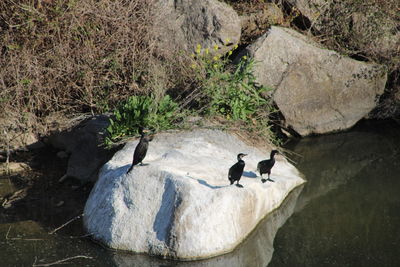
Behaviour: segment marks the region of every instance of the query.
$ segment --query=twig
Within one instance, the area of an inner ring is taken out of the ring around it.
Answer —
[[[10,238],[8,237],[9,235],[10,229],[11,231],[11,226],[9,226],[9,228],[6,234],[6,240],[16,240],[31,241],[40,241],[44,239],[27,239],[18,237],[14,238]]]
[[[89,233],[84,235],[78,236],[71,236],[68,238],[73,239],[77,239],[89,237],[93,235],[93,233]]]
[[[32,265],[33,267],[40,266],[50,266],[64,263],[69,260],[80,258],[93,259],[93,257],[91,257],[83,255],[77,255],[79,256],[75,256],[67,258],[50,263],[38,264],[36,264],[37,258],[36,256],[33,264]]]
[[[73,218],[65,223],[59,227],[55,229],[50,232],[49,233],[49,234],[53,234],[70,223],[82,217],[83,215],[83,213]]]
[[[64,174],[59,180],[58,182],[61,183],[67,178],[68,178],[68,175],[66,174]]]
[[[11,225],[10,225],[8,230],[6,234],[6,240],[9,240],[8,236],[11,229]]]
[[[10,154],[10,142],[7,130],[3,129],[5,130],[3,131],[6,139],[6,173],[7,175],[10,174],[9,164]]]

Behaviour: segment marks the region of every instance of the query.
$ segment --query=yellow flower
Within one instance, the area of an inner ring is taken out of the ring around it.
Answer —
[[[213,66],[215,69],[218,68],[218,64],[214,64]]]
[[[234,50],[238,48],[238,45],[236,44],[233,49]]]
[[[242,59],[245,60],[247,59],[247,56],[243,56]]]
[[[200,54],[201,52],[201,45],[199,44],[197,44],[195,52],[197,53],[195,54]]]
[[[196,64],[192,64],[191,67],[193,69],[197,68],[196,67]]]
[[[229,38],[228,38],[224,41],[227,43],[228,43],[232,40]]]
[[[218,50],[219,48],[219,46],[218,45],[214,45],[214,50]]]
[[[232,55],[232,51],[231,49],[228,53],[228,56]]]
[[[209,53],[209,48],[206,48],[205,50],[205,54],[208,55]]]

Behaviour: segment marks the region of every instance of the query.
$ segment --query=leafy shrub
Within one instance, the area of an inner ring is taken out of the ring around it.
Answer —
[[[114,111],[114,118],[110,119],[110,124],[107,129],[108,135],[106,139],[106,144],[110,144],[120,139],[125,136],[130,136],[138,134],[140,128],[147,128],[156,131],[169,129],[174,127],[173,123],[181,118],[182,114],[179,110],[178,104],[171,99],[167,94],[157,102],[153,96],[132,96],[130,97]]]
[[[269,114],[275,110],[265,95],[271,89],[261,85],[257,84],[253,71],[255,63],[253,59],[249,59],[244,55],[237,64],[233,64],[229,58],[237,47],[229,51],[224,56],[218,55],[219,47],[215,46],[212,52],[207,48],[203,50],[198,45],[195,56],[194,54],[195,62],[191,67],[197,70],[197,74],[198,83],[202,89],[206,105],[204,112],[209,115],[223,116],[226,120],[241,121],[245,123],[248,130],[256,130],[267,137],[273,137],[269,129]]]

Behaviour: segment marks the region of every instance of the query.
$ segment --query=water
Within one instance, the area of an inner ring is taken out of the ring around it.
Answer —
[[[78,220],[54,234],[48,234],[56,225],[60,225],[72,216],[63,214],[45,213],[50,207],[49,201],[44,199],[40,209],[35,209],[35,200],[30,205],[31,209],[23,209],[15,214],[0,214],[0,266],[32,266],[32,264],[45,264],[77,256],[92,257],[72,259],[62,266],[267,266],[271,267],[280,266],[400,266],[400,126],[390,122],[371,125],[361,125],[346,133],[301,139],[288,144],[287,148],[303,157],[290,156],[298,162],[297,167],[305,176],[308,181],[304,187],[299,187],[290,194],[280,208],[276,210],[261,222],[255,231],[233,252],[222,256],[202,261],[190,262],[174,262],[146,256],[112,251],[98,245],[85,238],[76,238],[81,235],[81,221]],[[0,188],[8,189],[13,186],[5,179],[0,179]],[[72,211],[82,208],[71,206]]]
[[[347,133],[304,139],[297,143],[293,142],[287,147],[303,156],[299,161],[298,168],[306,177],[308,181],[296,204],[295,212],[278,232],[274,241],[274,255],[269,266],[400,266],[400,127],[394,123],[380,123],[372,125],[374,129],[369,128],[364,124]]]

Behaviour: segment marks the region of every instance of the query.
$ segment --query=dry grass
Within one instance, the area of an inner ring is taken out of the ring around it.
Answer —
[[[3,108],[10,105],[17,111],[31,112],[40,116],[59,110],[72,111],[102,111],[110,105],[123,99],[128,95],[153,92],[160,81],[154,81],[154,76],[169,81],[172,65],[163,64],[166,55],[158,53],[156,38],[152,32],[152,8],[153,0],[128,1],[122,0],[111,1],[107,0],[86,0],[82,1],[74,0],[43,0],[40,8],[34,0],[4,0],[0,4],[2,22],[1,23],[2,56],[0,60],[0,99]]]
[[[154,18],[153,9],[154,0],[2,0],[0,4],[0,38],[2,46],[0,52],[0,118],[13,117],[18,124],[24,124],[24,116],[35,117],[38,124],[44,123],[45,118],[55,113],[69,114],[90,112],[99,113],[109,110],[128,95],[153,93],[157,96],[162,96],[167,88],[175,87],[186,78],[176,79],[180,71],[184,71],[184,64],[171,59],[173,53],[166,54],[157,48],[157,41],[152,30]]]

